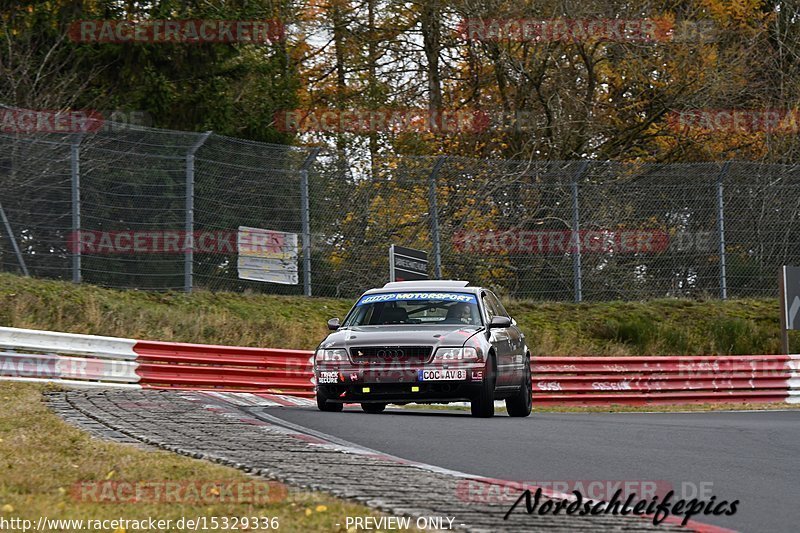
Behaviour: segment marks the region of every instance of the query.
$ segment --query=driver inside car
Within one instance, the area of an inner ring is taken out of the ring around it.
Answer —
[[[469,304],[463,303],[457,303],[448,309],[448,311],[444,323],[457,323],[472,324],[471,308]]]

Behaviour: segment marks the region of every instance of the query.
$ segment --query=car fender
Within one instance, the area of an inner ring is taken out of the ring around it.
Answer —
[[[476,347],[479,351],[479,355],[484,358],[488,354],[492,347],[490,342],[486,338],[486,330],[482,328],[477,330],[471,335],[464,340],[462,347]]]

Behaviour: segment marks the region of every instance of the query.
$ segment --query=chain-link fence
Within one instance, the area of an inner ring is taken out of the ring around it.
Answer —
[[[466,279],[515,297],[555,300],[599,300],[668,297],[735,297],[776,295],[778,266],[800,263],[800,168],[744,162],[640,165],[587,161],[489,161],[450,157],[350,157],[337,151],[264,144],[207,133],[190,133],[107,123],[98,131],[82,134],[0,133],[1,222],[0,259],[1,270],[115,287],[160,290],[205,289],[348,297],[388,280],[388,246],[393,243],[429,251],[431,277]],[[297,283],[287,285],[239,279],[237,239],[240,226],[298,234]]]

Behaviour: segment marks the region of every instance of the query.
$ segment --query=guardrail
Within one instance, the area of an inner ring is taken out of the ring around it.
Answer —
[[[258,392],[310,397],[314,394],[311,351],[222,346],[137,340],[0,327],[0,380],[52,382],[68,385],[193,390],[213,390],[223,392]],[[534,405],[631,405],[654,404],[776,402],[800,403],[800,355],[749,355],[745,356],[537,357],[532,363]]]
[[[136,372],[141,378],[141,383],[149,388],[216,389],[229,391],[266,392],[303,396],[314,396],[311,351],[236,347],[147,341],[140,341],[134,347],[139,365]]]
[[[739,356],[554,357],[537,358],[532,364],[534,404],[539,405],[624,405],[735,402],[777,402],[800,403],[800,355],[747,355]]]
[[[299,350],[265,349],[150,341],[94,336],[0,327],[0,380],[60,383],[64,385],[167,389],[186,389],[274,393],[298,396],[313,396],[311,352]]]
[[[133,350],[136,340],[127,339],[0,327],[0,380],[31,381],[42,381],[81,386],[106,386],[135,387],[140,379],[136,372],[136,354]]]

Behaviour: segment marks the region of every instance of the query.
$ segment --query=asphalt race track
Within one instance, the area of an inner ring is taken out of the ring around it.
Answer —
[[[738,511],[734,516],[697,515],[695,520],[741,531],[798,531],[800,525],[800,411],[760,412],[535,414],[523,420],[500,416],[490,419],[474,419],[464,411],[414,410],[390,409],[380,415],[369,415],[354,407],[339,413],[322,413],[311,407],[267,409],[269,415],[347,441],[399,457],[480,476],[533,483],[566,480],[622,480],[667,482],[680,494],[692,499],[696,491],[705,490],[705,499],[740,500]]]
[[[414,520],[413,526],[377,527],[381,531],[408,531],[415,526],[427,531],[456,529],[470,533],[515,533],[522,531],[557,533],[596,532],[665,533],[686,531],[679,524],[666,522],[655,526],[650,519],[602,514],[583,515],[551,512],[528,514],[523,511],[508,514],[509,499],[474,500],[475,488],[489,492],[505,488],[501,483],[444,469],[401,459],[361,447],[277,419],[268,412],[286,405],[298,409],[311,403],[308,399],[268,394],[243,394],[219,392],[181,392],[138,389],[55,391],[46,395],[49,407],[67,422],[101,439],[152,449],[159,449],[218,463],[244,471],[254,476],[276,480],[298,488],[323,492],[363,504],[371,509]],[[334,530],[342,531],[352,516],[339,515]],[[694,523],[692,530],[701,533],[722,533]],[[371,531],[377,528],[354,526],[357,531]],[[510,501],[517,499],[520,491],[514,487]],[[552,502],[542,502],[542,507],[554,508]],[[356,418],[349,413],[342,417]]]

